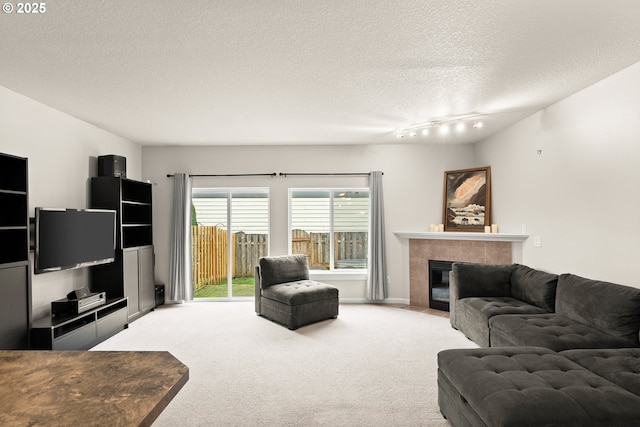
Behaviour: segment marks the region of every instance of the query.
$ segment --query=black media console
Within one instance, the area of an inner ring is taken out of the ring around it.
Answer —
[[[94,346],[128,327],[128,318],[127,297],[108,300],[106,304],[80,314],[58,315],[53,317],[41,319],[33,323],[31,343],[33,349],[66,350],[85,350]]]

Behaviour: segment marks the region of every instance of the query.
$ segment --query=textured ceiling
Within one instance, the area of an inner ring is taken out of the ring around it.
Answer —
[[[46,12],[38,15],[0,14],[0,85],[143,145],[174,144],[349,144],[394,142],[396,129],[423,122],[477,114],[487,114],[483,129],[451,134],[446,140],[459,143],[479,140],[640,60],[640,0],[486,0],[482,1],[436,0],[205,0],[201,1],[117,0],[54,0],[46,2]],[[444,142],[446,137],[414,138],[415,143]]]

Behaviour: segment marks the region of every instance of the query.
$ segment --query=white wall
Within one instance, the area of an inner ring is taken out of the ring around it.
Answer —
[[[638,218],[640,207],[639,187],[640,183],[640,62],[514,125],[500,133],[476,145],[476,163],[492,165],[493,219],[504,232],[521,232],[521,224],[527,224],[528,234],[541,236],[542,247],[533,247],[532,237],[523,246],[523,263],[555,273],[569,272],[587,277],[640,287],[638,264],[640,257]]]
[[[441,223],[442,213],[443,171],[473,166],[473,148],[469,146],[391,144],[363,146],[277,146],[259,147],[255,146],[191,147],[143,147],[143,177],[154,182],[154,240],[156,255],[156,278],[167,284],[168,270],[171,200],[174,182],[165,176],[169,173],[184,172],[192,174],[220,174],[294,172],[367,172],[378,169],[384,172],[383,182],[387,233],[388,267],[390,279],[389,298],[409,301],[409,289],[407,243],[396,238],[392,231],[428,231],[429,223]],[[285,177],[201,178],[195,177],[193,186],[226,187],[270,187],[270,255],[286,254],[288,246],[288,187],[313,187],[368,186],[367,177]],[[363,281],[333,282],[340,288],[341,298],[361,299],[365,297],[365,285]]]
[[[637,188],[640,181],[640,62],[538,113],[471,147],[465,146],[399,144],[359,146],[180,147],[142,147],[0,86],[0,152],[29,158],[30,216],[37,206],[79,208],[87,207],[88,178],[97,172],[96,157],[105,154],[117,154],[127,157],[127,175],[134,179],[154,181],[154,239],[156,246],[156,275],[160,281],[167,282],[169,230],[172,184],[165,174],[183,171],[191,173],[351,172],[384,171],[388,254],[391,299],[409,300],[407,243],[396,238],[392,231],[427,231],[429,223],[441,223],[443,170],[492,165],[493,222],[498,223],[502,232],[520,233],[522,224],[526,224],[529,234],[542,237],[542,247],[533,247],[531,237],[523,246],[523,263],[557,273],[568,272],[640,287],[636,264],[640,254],[636,218],[640,208]],[[268,186],[271,190],[271,254],[284,254],[287,249],[287,191],[288,187],[367,186],[366,178],[290,177],[286,178],[195,178],[195,184],[205,186]],[[34,318],[48,315],[51,302],[88,283],[87,271],[83,269],[32,276]],[[364,282],[340,282],[341,295],[348,298],[364,298]]]
[[[531,238],[523,244],[523,263],[557,273],[566,272],[640,287],[636,265],[639,255],[636,213],[640,210],[637,187],[640,182],[640,62],[538,113],[473,146],[393,144],[364,146],[174,147],[142,147],[0,86],[0,151],[29,158],[30,216],[37,206],[78,208],[87,207],[88,178],[97,172],[96,157],[113,153],[126,157],[129,178],[154,181],[154,239],[156,246],[156,275],[161,282],[167,283],[169,230],[172,182],[165,174],[182,171],[193,173],[349,172],[384,170],[390,298],[404,300],[409,299],[408,245],[394,236],[393,231],[427,230],[430,223],[441,223],[443,170],[492,165],[493,221],[499,224],[500,231],[519,233],[524,223],[530,236],[541,236],[543,247],[533,247]],[[271,190],[271,254],[282,254],[287,252],[287,191],[288,187],[367,186],[366,178],[293,177],[285,178],[195,178],[196,186],[268,186]],[[89,282],[86,269],[32,276],[34,318],[49,315],[50,302]],[[342,297],[364,298],[364,282],[339,282]]]
[[[88,200],[88,177],[97,175],[97,156],[107,154],[118,154],[127,158],[127,176],[136,179],[140,178],[141,164],[141,147],[126,140],[0,86],[0,152],[29,158],[29,201],[30,217],[34,216],[34,207],[86,208]],[[65,297],[67,293],[88,283],[88,273],[86,269],[32,275],[32,303],[34,319],[50,315],[50,301]]]

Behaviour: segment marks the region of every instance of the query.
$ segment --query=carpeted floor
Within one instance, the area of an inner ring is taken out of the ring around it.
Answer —
[[[157,419],[153,426],[449,426],[438,410],[436,376],[438,351],[449,348],[469,348],[477,346],[450,327],[448,318],[400,307],[363,304],[341,304],[339,317],[293,331],[255,315],[253,302],[229,302],[225,303],[194,303],[164,306],[130,324],[129,328],[97,346],[93,350],[168,350],[191,369],[189,381]]]

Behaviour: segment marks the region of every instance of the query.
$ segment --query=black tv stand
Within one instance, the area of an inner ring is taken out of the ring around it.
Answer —
[[[127,297],[108,300],[106,304],[94,309],[78,314],[59,314],[54,317],[46,318],[35,321],[32,330],[31,342],[34,349],[64,350],[86,350],[94,346],[128,327],[128,318]]]

